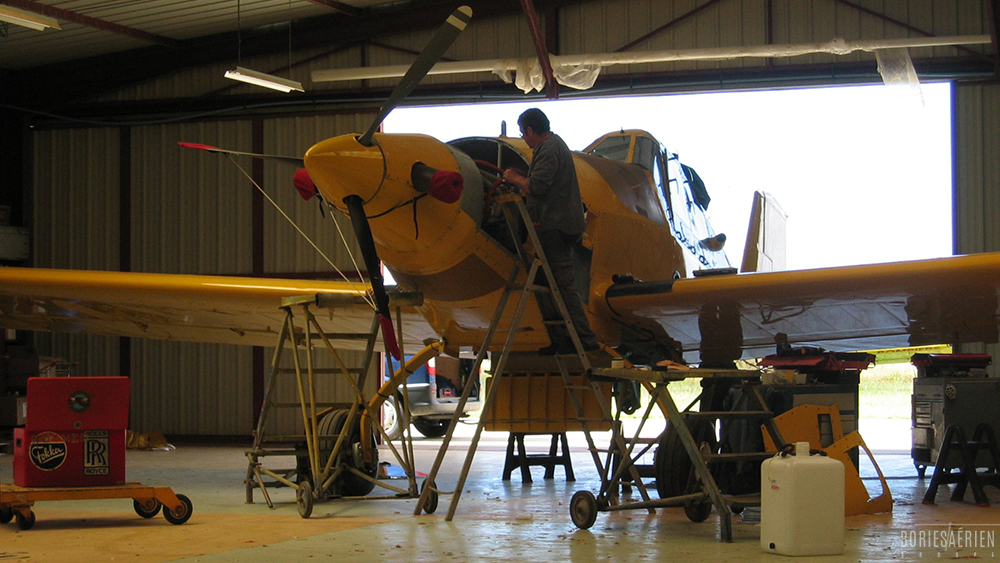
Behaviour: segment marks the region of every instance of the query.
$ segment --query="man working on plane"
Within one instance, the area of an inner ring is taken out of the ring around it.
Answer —
[[[548,118],[540,109],[532,108],[522,113],[518,119],[522,138],[534,152],[527,177],[515,169],[509,169],[504,172],[504,180],[520,188],[525,192],[528,211],[533,221],[542,248],[585,352],[595,350],[599,347],[586,315],[576,286],[573,259],[573,248],[578,245],[586,226],[576,171],[571,152],[563,140],[551,132]],[[546,325],[551,344],[539,350],[540,355],[570,354],[576,352],[567,332],[560,326]],[[539,304],[543,317],[549,320],[559,318],[558,310],[545,299],[540,299]]]

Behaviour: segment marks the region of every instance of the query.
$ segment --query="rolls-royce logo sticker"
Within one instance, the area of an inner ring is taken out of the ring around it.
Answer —
[[[83,440],[84,454],[84,475],[90,476],[99,475],[110,475],[109,458],[109,431],[105,430],[90,430],[84,432]]]
[[[66,459],[67,453],[67,449],[66,444],[62,436],[53,432],[42,432],[34,437],[29,448],[29,457],[34,465],[38,468],[45,471],[51,471],[60,467]]]

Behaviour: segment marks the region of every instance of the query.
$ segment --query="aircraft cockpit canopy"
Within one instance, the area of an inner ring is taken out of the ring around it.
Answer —
[[[639,130],[624,130],[603,136],[583,151],[589,155],[635,165],[646,171],[652,178],[657,200],[678,241],[687,248],[700,267],[716,268],[728,266],[728,260],[722,250],[714,251],[697,242],[710,239],[716,235],[705,214],[711,199],[703,181],[694,169],[680,162],[677,154],[668,150],[648,132]],[[636,200],[635,194],[618,194],[624,203]],[[650,213],[637,209],[641,213],[652,220],[656,220]]]

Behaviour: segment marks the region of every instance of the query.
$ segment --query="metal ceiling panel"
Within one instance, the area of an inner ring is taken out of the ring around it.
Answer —
[[[125,2],[114,0],[41,0],[31,2],[110,24],[178,41],[214,34],[261,27],[336,13],[334,9],[308,0],[135,0]],[[153,42],[105,29],[100,29],[56,16],[62,29],[37,31],[14,25],[8,26],[6,37],[0,36],[0,68],[21,69],[148,46]],[[343,4],[360,9],[383,3],[378,0],[341,0]],[[21,7],[22,2],[2,2]]]

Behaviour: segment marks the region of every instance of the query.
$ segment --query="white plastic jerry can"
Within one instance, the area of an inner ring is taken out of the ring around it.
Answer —
[[[780,455],[763,461],[761,471],[761,546],[764,551],[786,555],[829,555],[842,553],[844,548],[845,520],[845,469],[841,462],[822,455],[809,455],[809,442],[797,442],[795,446],[795,455]]]

